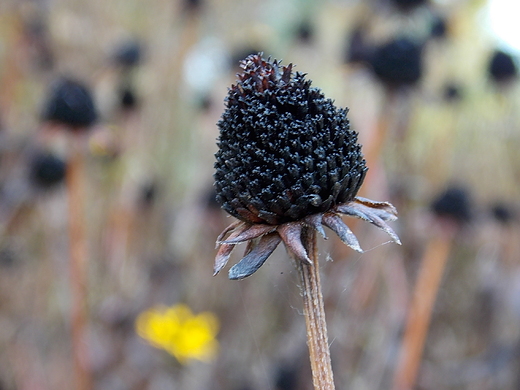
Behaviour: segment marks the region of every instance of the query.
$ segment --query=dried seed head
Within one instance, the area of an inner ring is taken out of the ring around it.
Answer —
[[[45,104],[42,116],[44,120],[56,122],[66,125],[71,129],[75,129],[86,128],[92,125],[97,119],[97,113],[92,95],[88,88],[76,81],[67,78],[63,78],[58,80],[51,85],[49,97]]]
[[[433,18],[430,29],[430,37],[435,39],[439,39],[446,38],[446,37],[448,33],[448,26],[446,18],[440,15],[435,15]]]
[[[304,74],[292,72],[292,64],[281,66],[280,62],[263,59],[260,55],[251,55],[242,62],[243,72],[229,91],[227,98],[227,107],[217,125],[220,129],[219,150],[216,154],[215,173],[217,200],[227,212],[246,222],[275,225],[298,220],[315,213],[326,212],[336,205],[353,200],[363,180],[367,170],[355,132],[350,129],[346,110],[335,107],[332,100],[326,98],[320,90],[312,87]]]
[[[419,44],[407,38],[399,38],[384,44],[376,48],[371,61],[372,68],[377,77],[389,88],[415,84],[420,80],[422,73],[422,46]]]
[[[142,46],[140,42],[136,40],[128,40],[121,43],[115,50],[113,56],[113,60],[116,64],[127,68],[131,68],[137,66],[142,60],[143,54],[143,50]]]
[[[516,77],[518,73],[517,67],[513,58],[510,54],[499,50],[496,50],[491,56],[489,63],[488,72],[491,79],[498,83],[506,82],[510,81]]]
[[[30,163],[30,178],[36,186],[47,189],[53,187],[63,181],[66,173],[66,163],[58,157],[48,152],[41,152],[34,156],[34,157]]]
[[[518,214],[517,210],[511,205],[501,201],[493,204],[490,209],[491,214],[497,222],[505,226],[507,226],[517,220]]]
[[[472,216],[472,206],[469,193],[465,188],[459,187],[451,187],[437,196],[432,203],[431,208],[436,215],[450,218],[461,223],[468,222]]]
[[[302,240],[305,229],[314,229],[325,237],[324,226],[333,231],[347,245],[358,252],[362,250],[356,237],[339,216],[344,214],[365,220],[389,234],[394,242],[401,244],[398,236],[386,222],[397,219],[397,210],[388,202],[377,202],[356,196],[367,170],[357,139],[357,134],[350,130],[346,110],[339,109],[306,79],[303,73],[292,74],[292,64],[282,67],[278,61],[265,60],[259,55],[251,55],[241,63],[243,70],[236,85],[232,86],[227,97],[227,107],[218,124],[220,129],[219,150],[216,154],[215,173],[216,200],[228,212],[239,219],[226,228],[217,239],[217,252],[214,265],[214,275],[226,265],[235,246],[240,243],[247,243],[244,257],[229,270],[229,279],[243,279],[257,271],[281,242],[297,261],[313,264]]]
[[[408,11],[420,6],[428,4],[428,0],[392,0],[392,3],[401,10],[404,11]]]

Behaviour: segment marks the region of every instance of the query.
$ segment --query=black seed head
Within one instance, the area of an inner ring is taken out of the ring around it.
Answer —
[[[463,92],[461,87],[458,85],[454,83],[449,83],[445,85],[443,93],[443,97],[445,101],[450,102],[454,102],[462,100],[463,96]]]
[[[517,67],[513,58],[510,54],[497,50],[491,56],[489,63],[488,72],[490,77],[496,82],[506,82],[516,77],[518,72]]]
[[[130,110],[135,109],[138,105],[139,101],[131,87],[125,87],[120,90],[120,107],[124,110]]]
[[[447,34],[448,29],[446,19],[438,15],[436,16],[435,16],[432,22],[430,32],[430,36],[433,38],[445,38]]]
[[[315,30],[314,26],[311,22],[310,20],[302,20],[296,29],[296,37],[299,42],[303,44],[312,44],[315,38]]]
[[[7,246],[7,247],[0,248],[0,267],[10,268],[11,267],[15,265],[19,261],[19,257],[17,254],[11,247]],[[0,390],[3,388],[0,385]]]
[[[260,55],[251,55],[242,62],[243,73],[239,75],[237,83],[230,88],[226,102],[226,109],[218,123],[220,131],[214,176],[217,200],[227,212],[244,221],[254,223],[278,224],[299,220],[309,215],[326,211],[335,205],[353,200],[363,180],[367,170],[360,146],[357,142],[357,134],[350,129],[346,109],[339,109],[316,88],[311,88],[311,82],[301,73],[292,74],[292,64],[282,67],[280,62],[263,59]]]
[[[448,217],[460,222],[467,222],[471,219],[472,213],[472,209],[470,197],[468,192],[466,189],[459,187],[453,187],[448,189],[439,195],[433,202],[431,206],[432,211],[439,216]]]
[[[491,213],[495,220],[501,224],[506,225],[510,224],[517,219],[517,210],[510,205],[502,202],[498,202],[491,206]]]
[[[91,126],[97,120],[97,114],[93,98],[89,89],[80,83],[66,78],[62,78],[53,83],[50,88],[49,97],[44,107],[42,116],[44,120],[59,122],[73,129],[83,128]]]
[[[367,44],[365,35],[365,31],[363,26],[357,26],[353,31],[349,31],[347,36],[345,50],[344,59],[346,63],[362,63],[367,62],[370,58],[372,48]]]
[[[428,3],[428,0],[392,0],[392,3],[397,7],[403,11],[408,11],[414,8]]]
[[[405,85],[412,85],[418,82],[422,74],[422,47],[417,43],[407,38],[400,38],[384,44],[375,49],[371,62],[372,68],[377,77],[385,84],[389,87],[397,87]]]
[[[144,207],[150,207],[154,204],[157,199],[158,194],[159,190],[159,186],[157,182],[150,180],[142,185],[139,200],[140,204]]]
[[[38,153],[33,159],[30,164],[30,178],[34,184],[42,188],[50,188],[58,184],[64,180],[66,169],[66,165],[63,160],[49,153]]]
[[[129,68],[137,65],[141,62],[142,58],[142,48],[140,42],[133,40],[128,40],[119,45],[116,49],[113,55],[114,61],[118,65]]]

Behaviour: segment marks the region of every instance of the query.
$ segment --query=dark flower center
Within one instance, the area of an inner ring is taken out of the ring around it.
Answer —
[[[350,129],[346,110],[336,108],[331,100],[326,98],[319,89],[311,88],[311,84],[302,73],[292,74],[292,65],[281,67],[278,61],[263,60],[258,54],[247,58],[242,64],[244,71],[239,77],[237,84],[232,86],[227,97],[227,107],[218,124],[220,129],[219,150],[216,154],[215,173],[217,200],[227,212],[247,222],[277,224],[298,220],[312,214],[326,211],[336,204],[352,200],[360,187],[367,169],[357,139],[357,134]]]

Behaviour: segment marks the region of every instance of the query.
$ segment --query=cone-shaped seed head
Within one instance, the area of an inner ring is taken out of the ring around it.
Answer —
[[[45,104],[42,116],[44,120],[53,121],[61,123],[71,127],[73,129],[90,127],[97,119],[97,112],[91,92],[86,86],[76,81],[65,78],[62,78],[53,83],[50,88],[48,100]]]
[[[491,56],[489,63],[488,71],[489,75],[494,81],[499,82],[505,82],[510,81],[516,77],[518,73],[518,70],[513,57],[509,54],[503,51],[497,50]]]
[[[42,188],[50,188],[58,184],[64,180],[66,171],[66,163],[60,158],[49,153],[39,152],[32,160],[30,164],[30,178],[36,185]]]
[[[419,44],[407,38],[399,38],[383,44],[375,49],[371,62],[372,67],[375,74],[387,87],[396,87],[416,84],[420,80],[422,73],[422,46]]]
[[[336,108],[331,100],[326,98],[319,89],[311,88],[311,83],[300,73],[292,74],[292,64],[282,67],[278,61],[265,60],[259,55],[252,55],[242,62],[243,73],[229,91],[226,102],[228,106],[217,125],[220,129],[219,150],[216,154],[215,173],[217,200],[227,212],[246,222],[276,224],[299,220],[311,214],[327,211],[334,205],[352,200],[360,187],[367,170],[355,132],[350,130],[346,110]]]

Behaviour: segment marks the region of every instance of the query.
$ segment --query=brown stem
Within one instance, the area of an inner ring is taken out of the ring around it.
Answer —
[[[312,266],[301,261],[296,262],[300,274],[301,286],[304,304],[304,313],[306,321],[307,336],[313,381],[314,390],[335,390],[328,340],[323,298],[321,291],[318,256],[317,251],[316,232],[309,228],[303,228],[302,241],[313,264]]]
[[[414,294],[409,313],[394,381],[394,390],[411,390],[415,383],[423,352],[429,325],[433,308],[446,263],[449,256],[452,241],[449,235],[443,235],[441,234],[430,241],[427,247],[418,276],[415,288]]]
[[[88,369],[87,354],[85,338],[86,334],[87,313],[86,296],[86,272],[87,250],[83,206],[84,187],[83,178],[84,163],[83,154],[79,147],[80,140],[73,139],[78,142],[74,146],[67,170],[66,178],[69,202],[70,265],[70,277],[72,305],[71,313],[72,349],[77,390],[88,390],[92,388],[90,375]]]

